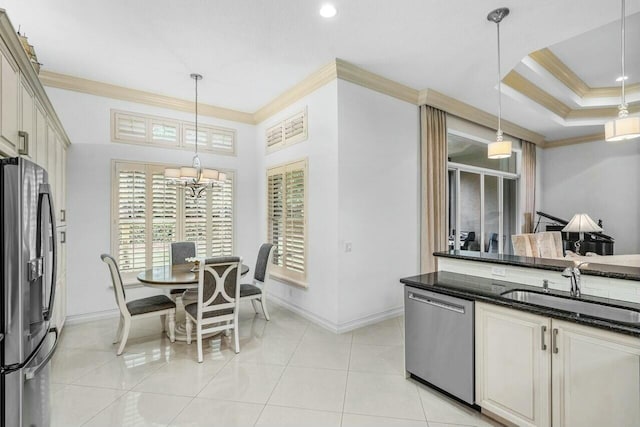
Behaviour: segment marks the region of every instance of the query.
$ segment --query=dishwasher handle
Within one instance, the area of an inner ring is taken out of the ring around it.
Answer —
[[[415,301],[447,310],[455,312],[461,314],[465,314],[465,307],[453,304],[433,298],[410,292],[408,294],[408,298]]]

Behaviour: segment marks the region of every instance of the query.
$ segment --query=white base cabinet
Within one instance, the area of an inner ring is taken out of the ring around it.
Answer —
[[[599,329],[544,317],[520,311],[484,303],[476,303],[476,403],[484,409],[519,426],[588,427],[616,426],[621,427],[640,427],[640,339]]]

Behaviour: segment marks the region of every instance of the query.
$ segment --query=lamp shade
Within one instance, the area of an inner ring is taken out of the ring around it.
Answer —
[[[226,173],[222,172],[219,173],[218,181],[222,182],[226,181],[227,177]]]
[[[628,117],[618,118],[610,121],[605,124],[605,140],[608,142],[613,142],[626,140],[640,137],[640,117],[635,116],[633,117]]]
[[[574,215],[567,225],[561,230],[564,232],[575,232],[579,233],[588,232],[599,232],[603,231],[587,214],[583,213],[579,213]]]
[[[198,173],[196,168],[190,167],[181,167],[180,170],[180,174],[181,178],[186,179],[197,179],[197,177]]]
[[[214,180],[212,181],[218,180],[219,175],[219,171],[218,171],[214,169],[204,169],[202,175],[202,179],[207,181]]]
[[[488,159],[500,159],[507,158],[511,156],[512,148],[512,142],[509,140],[498,141],[492,142],[488,144]]]

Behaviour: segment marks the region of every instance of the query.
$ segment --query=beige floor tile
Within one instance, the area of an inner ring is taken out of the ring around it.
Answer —
[[[116,358],[115,352],[78,349],[67,349],[61,348],[56,350],[51,363],[51,382],[69,384],[106,363]]]
[[[288,367],[283,374],[268,403],[273,405],[338,412],[342,411],[347,373],[343,371],[309,368]]]
[[[302,341],[318,341],[336,343],[351,343],[353,336],[353,332],[348,332],[340,334],[337,334],[320,326],[313,324],[309,324],[309,325],[303,337],[302,336]]]
[[[80,426],[108,406],[126,392],[123,391],[110,389],[94,388],[69,385],[55,393],[52,397],[51,408],[53,408],[51,418],[51,427],[67,427]]]
[[[243,402],[265,404],[268,400],[272,392],[279,380],[284,370],[283,366],[274,365],[256,364],[237,363],[231,362],[224,367],[209,383],[199,394],[198,397],[202,397]]]
[[[353,344],[351,351],[351,355],[349,369],[350,371],[392,374],[404,375],[404,346],[381,346],[358,344]]]
[[[297,427],[301,426],[310,427],[340,427],[341,423],[341,413],[337,412],[330,412],[268,405],[264,409],[256,424],[256,427]]]
[[[381,322],[358,329],[353,332],[353,344],[359,344],[382,345],[404,345],[404,339],[401,330],[396,318],[392,318]]]
[[[382,417],[363,415],[343,413],[342,427],[434,427],[425,421],[420,421],[394,418]]]
[[[417,389],[413,382],[407,380],[402,376],[396,375],[349,372],[344,411],[357,414],[380,416],[418,420],[424,420],[425,418]]]
[[[225,365],[227,360],[215,361],[206,361],[198,364],[197,360],[176,359],[157,370],[145,379],[132,390],[136,391],[184,396],[196,396]]]
[[[309,322],[301,318],[277,317],[274,316],[271,321],[267,321],[261,318],[255,318],[251,320],[239,322],[239,329],[241,338],[255,337],[260,338],[274,338],[285,339],[295,341],[299,341],[306,331]]]
[[[92,427],[152,427],[168,425],[190,402],[193,398],[187,397],[162,395],[158,394],[134,392],[128,392],[99,413],[83,426]]]
[[[483,416],[478,412],[422,384],[416,384],[421,398],[426,417],[429,423],[444,423],[483,427],[498,425],[488,418]]]
[[[298,345],[298,341],[294,341],[286,339],[274,338],[265,339],[253,337],[248,337],[240,340],[240,353],[236,356],[239,361],[243,362],[254,363],[275,364],[285,366],[287,365]]]
[[[132,388],[161,367],[166,363],[164,360],[153,360],[152,356],[144,354],[140,355],[135,355],[123,354],[123,355],[91,371],[74,382],[74,384],[88,386],[111,388],[128,390]]]
[[[173,426],[196,427],[200,426],[248,427],[253,426],[258,418],[264,406],[255,404],[224,401],[217,401],[209,399],[195,398],[191,402],[169,425]]]
[[[303,339],[298,346],[289,363],[290,366],[330,369],[347,370],[349,366],[349,359],[351,348],[351,342],[338,343],[326,341],[308,340]]]

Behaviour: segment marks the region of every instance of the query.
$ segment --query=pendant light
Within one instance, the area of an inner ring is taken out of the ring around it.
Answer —
[[[173,184],[188,191],[189,195],[194,198],[200,197],[207,188],[213,188],[216,183],[223,183],[226,179],[226,174],[217,170],[202,168],[198,153],[198,81],[202,80],[202,75],[193,73],[189,76],[195,81],[195,154],[193,158],[192,165],[188,167],[172,168],[166,168],[163,175]]]
[[[498,82],[498,126],[496,134],[496,141],[488,144],[488,159],[501,159],[511,157],[512,147],[512,141],[503,139],[503,132],[501,128],[501,76],[500,45],[500,23],[510,12],[508,8],[500,8],[490,12],[487,16],[487,19],[492,22],[496,23],[497,27],[497,48],[498,68],[497,72]]]
[[[627,140],[640,137],[640,117],[629,117],[625,96],[625,35],[626,14],[625,13],[625,0],[622,0],[621,15],[621,103],[619,106],[618,118],[610,121],[605,124],[605,140],[608,142],[613,142]]]

